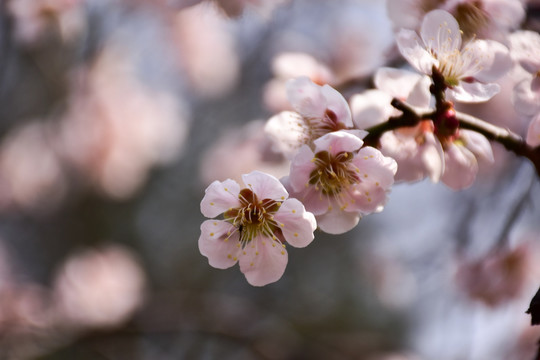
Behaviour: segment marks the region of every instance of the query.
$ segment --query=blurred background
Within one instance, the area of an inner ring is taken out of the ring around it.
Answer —
[[[251,287],[237,268],[215,270],[199,252],[197,243],[203,218],[198,208],[207,184],[259,169],[282,177],[289,167],[262,132],[265,119],[288,107],[283,84],[290,76],[309,75],[315,82],[331,84],[348,97],[372,86],[371,76],[382,65],[404,66],[395,48],[393,30],[384,1],[262,0],[1,0],[0,5],[0,359],[130,359],[356,359],[383,360],[534,359],[540,330],[531,326],[527,308],[540,283],[540,183],[531,165],[494,144],[496,163],[483,167],[474,187],[458,193],[428,181],[395,185],[384,212],[366,217],[353,231],[336,237],[317,232],[315,241],[305,249],[289,248],[289,263],[282,280],[261,288]],[[511,82],[496,99],[485,105],[469,106],[464,110],[524,135],[526,126],[510,105]],[[519,26],[539,31],[539,2],[520,3],[526,12]]]

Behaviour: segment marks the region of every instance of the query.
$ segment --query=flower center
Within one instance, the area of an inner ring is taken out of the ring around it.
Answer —
[[[240,236],[240,242],[244,244],[250,241],[258,235],[263,235],[277,240],[276,235],[281,234],[273,215],[275,214],[281,205],[280,202],[270,199],[259,200],[256,194],[248,188],[244,188],[239,192],[240,207],[230,209],[224,213],[225,220],[229,221],[238,229]]]
[[[353,152],[343,152],[339,153],[335,156],[326,151],[322,151],[315,154],[313,161],[317,167],[310,174],[309,184],[315,185],[316,189],[320,189],[323,194],[328,195],[335,195],[340,193],[343,188],[347,188],[351,185],[359,182],[359,179],[352,167],[351,162],[353,158]]]
[[[470,2],[463,2],[457,5],[455,12],[455,16],[463,33],[464,40],[469,40],[475,36],[488,26],[489,26],[490,20],[489,16],[483,8],[483,5],[481,1],[474,1]]]
[[[328,133],[341,130],[346,128],[345,124],[339,121],[335,112],[327,108],[322,118],[304,118],[308,126],[309,139],[314,140]]]
[[[446,0],[422,0],[419,5],[420,9],[425,13],[426,13],[439,7],[443,4],[444,4]]]

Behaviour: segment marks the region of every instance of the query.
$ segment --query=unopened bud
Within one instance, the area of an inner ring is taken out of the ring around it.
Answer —
[[[451,102],[444,102],[444,108],[436,116],[434,123],[435,127],[435,132],[441,137],[450,137],[455,135],[459,127],[459,121],[456,116],[456,112]]]

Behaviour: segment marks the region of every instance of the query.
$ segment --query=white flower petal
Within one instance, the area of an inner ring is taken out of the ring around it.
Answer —
[[[350,191],[350,197],[355,201],[350,203],[344,211],[357,211],[364,215],[382,211],[387,201],[387,190],[381,186],[377,186],[372,182],[361,182],[354,187],[353,191]]]
[[[509,36],[512,57],[518,61],[525,70],[532,74],[536,74],[536,72],[540,71],[540,34],[534,31],[517,31]]]
[[[248,186],[257,196],[260,200],[267,199],[280,200],[284,200],[288,197],[288,193],[284,187],[278,179],[271,175],[258,171],[254,171],[249,174],[242,175],[242,178],[246,186]]]
[[[321,137],[314,141],[315,147],[315,153],[322,151],[327,151],[332,154],[336,154],[342,152],[352,152],[357,150],[363,145],[363,141],[359,138],[347,132],[343,131],[339,131],[335,132],[329,133]]]
[[[298,150],[302,145],[308,143],[309,140],[307,127],[302,117],[297,113],[288,111],[284,111],[270,118],[266,124],[264,130],[268,135],[275,145],[277,151],[282,152],[286,157],[291,158]]]
[[[209,185],[205,192],[205,195],[202,200],[200,206],[201,213],[206,217],[213,218],[224,212],[230,208],[238,207],[240,204],[238,197],[240,189],[239,185],[233,180],[228,179],[222,182],[215,181]]]
[[[458,22],[451,14],[443,10],[436,9],[426,14],[423,20],[420,31],[420,35],[427,48],[432,50],[440,57],[453,53],[461,48],[461,34]]]
[[[245,276],[248,282],[254,286],[263,286],[276,281],[281,278],[285,270],[288,260],[288,255],[286,250],[279,241],[275,241],[267,237],[259,236],[249,242],[242,251],[239,262],[241,271]]]
[[[295,198],[299,199],[303,203],[307,210],[315,215],[319,215],[323,214],[327,212],[332,202],[331,198],[327,195],[322,194],[320,190],[315,188],[315,186],[309,186],[302,191],[295,194]]]
[[[486,84],[477,82],[467,83],[468,82],[461,81],[458,85],[451,88],[447,90],[450,95],[458,102],[472,103],[476,103],[488,101],[490,99],[500,91],[500,86],[495,83]]]
[[[354,228],[358,223],[360,219],[360,214],[356,212],[349,212],[341,210],[339,207],[334,207],[329,211],[324,214],[325,215],[316,216],[318,227],[323,231],[330,234],[341,234],[346,232]]]
[[[313,214],[309,212],[306,212],[304,205],[296,199],[287,199],[280,207],[274,216],[275,221],[279,224],[286,241],[294,247],[304,247],[310,244],[314,238],[314,232],[317,226],[315,218]]]
[[[478,164],[475,155],[464,147],[452,144],[445,149],[445,170],[441,180],[447,186],[454,190],[461,190],[470,187],[475,180],[478,170]]]
[[[353,161],[354,165],[358,168],[359,172],[358,173],[362,182],[367,182],[375,184],[385,189],[389,188],[394,182],[394,176],[397,170],[397,164],[395,160],[389,157],[383,156],[379,150],[369,146],[361,149]]]
[[[324,114],[327,108],[327,101],[321,90],[321,87],[315,84],[307,77],[301,77],[294,79],[287,80],[287,96],[294,110],[298,112],[301,115],[305,117],[321,118]]]
[[[401,28],[412,29],[416,29],[420,24],[424,15],[424,9],[419,6],[419,0],[387,0],[386,5],[387,13],[395,28],[397,29]]]
[[[201,254],[207,257],[210,265],[215,268],[224,269],[231,267],[237,262],[240,249],[238,246],[239,242],[239,235],[237,230],[230,223],[220,220],[205,220],[201,226],[201,234],[199,238],[198,244]],[[228,233],[232,234],[229,237]]]
[[[387,156],[394,158],[398,164],[398,168],[395,177],[395,182],[412,182],[422,180],[426,175],[426,169],[419,153],[419,146],[414,137],[412,136],[400,136],[393,132],[386,132],[381,138],[381,152]]]
[[[529,146],[534,147],[540,146],[540,112],[531,122],[528,128],[527,134],[526,141]]]
[[[396,36],[396,41],[400,52],[405,59],[416,69],[424,74],[431,75],[433,65],[438,66],[438,62],[424,47],[421,42],[421,40],[418,36],[415,31],[406,29],[401,29]]]
[[[432,182],[438,183],[445,170],[444,151],[438,139],[436,139],[433,133],[430,132],[425,134],[424,138],[425,140],[424,144],[420,148],[420,155],[423,163],[428,175]]]
[[[295,192],[299,192],[305,189],[305,184],[309,183],[310,174],[316,168],[312,161],[314,154],[308,146],[304,145],[293,159],[291,163],[291,168],[289,176],[288,181],[291,187]]]
[[[432,97],[430,92],[431,78],[427,76],[422,76],[414,85],[406,100],[407,103],[416,107],[421,108],[429,108],[431,101]]]
[[[318,79],[323,83],[327,83],[331,81],[333,77],[331,71],[326,66],[319,62],[312,56],[308,54],[299,52],[286,52],[278,55],[274,58],[271,65],[272,67],[272,71],[278,76],[286,79],[301,76],[306,76],[313,80]]]
[[[329,85],[324,85],[321,89],[322,94],[326,99],[326,109],[330,110],[336,115],[337,121],[342,123],[349,128],[353,126],[351,111],[348,104],[343,95]]]
[[[378,69],[375,74],[373,80],[376,88],[384,92],[393,98],[397,98],[404,101],[408,97],[416,83],[423,77],[418,73],[406,70],[393,68],[384,67]]]
[[[365,129],[384,122],[393,114],[394,109],[390,104],[392,97],[385,92],[374,89],[372,90],[368,90],[360,94],[357,94],[352,97],[350,101],[353,114],[353,120],[356,127],[360,129]]]
[[[474,75],[474,78],[482,82],[492,82],[498,79],[507,73],[513,65],[513,62],[507,47],[500,43],[492,40],[477,40],[473,42],[475,49],[475,59],[480,60],[478,65],[481,69],[481,71]]]
[[[494,157],[492,148],[490,143],[488,139],[482,135],[474,131],[466,130],[461,129],[460,132],[460,138],[464,143],[466,148],[472,152],[477,158],[480,158],[489,162],[494,162]]]
[[[495,22],[506,32],[519,27],[525,16],[525,9],[522,1],[508,0],[498,0],[494,1],[483,1],[482,6],[489,15],[491,19]]]
[[[540,111],[540,77],[536,77],[534,80],[526,79],[520,82],[514,87],[512,100],[514,105],[515,110],[520,114],[527,116],[531,116],[535,114]],[[537,92],[533,91],[533,82],[531,81],[536,81],[538,84],[538,88]]]

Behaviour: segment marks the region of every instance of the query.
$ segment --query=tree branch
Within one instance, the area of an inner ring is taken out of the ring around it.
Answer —
[[[522,137],[508,130],[486,122],[468,114],[456,112],[456,117],[459,122],[459,128],[463,129],[472,130],[485,136],[488,140],[500,143],[508,150],[519,156],[526,157],[532,162],[535,167],[537,175],[540,176],[540,147],[533,148],[528,145]],[[415,126],[421,121],[435,118],[436,111],[426,112],[424,110],[413,107],[398,99],[393,99],[391,105],[402,112],[400,116],[391,117],[385,122],[366,129],[369,133],[364,139],[365,145],[378,147],[380,138],[385,132],[395,130],[404,127],[411,127]]]
[[[528,145],[522,137],[506,129],[491,124],[467,114],[457,112],[457,118],[460,124],[460,128],[474,131],[483,135],[488,139],[500,143],[508,150],[519,156],[522,156],[527,158],[534,164],[537,175],[540,176],[540,147],[534,148]]]

